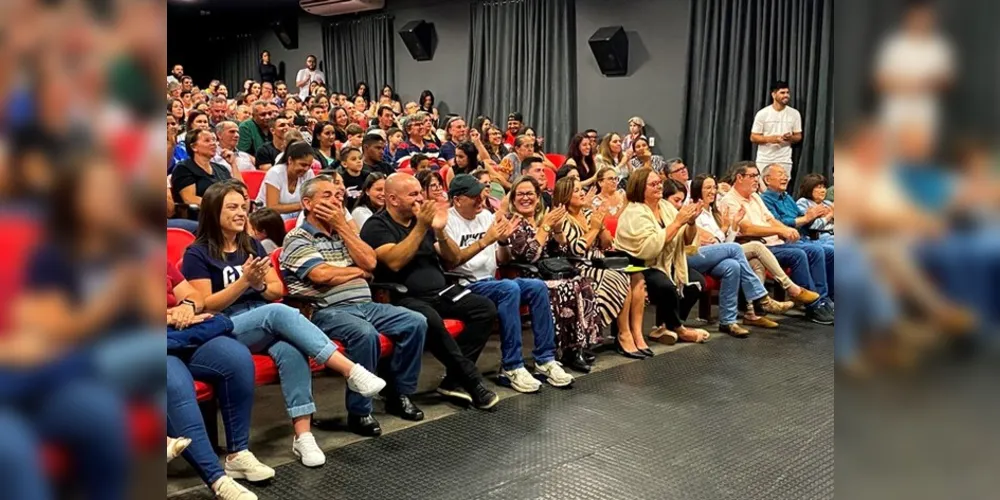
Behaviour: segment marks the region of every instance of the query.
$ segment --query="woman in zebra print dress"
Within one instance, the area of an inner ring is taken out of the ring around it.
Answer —
[[[634,357],[637,351],[647,356],[652,356],[642,332],[642,318],[645,307],[645,288],[641,274],[628,275],[622,272],[596,268],[585,264],[579,266],[581,274],[593,280],[597,303],[598,319],[601,329],[617,321],[619,346]],[[570,176],[558,181],[553,192],[553,207],[565,206],[568,212],[563,227],[570,255],[587,259],[604,258],[603,249],[610,249],[613,237],[602,224],[607,211],[601,208],[591,211],[580,181]]]

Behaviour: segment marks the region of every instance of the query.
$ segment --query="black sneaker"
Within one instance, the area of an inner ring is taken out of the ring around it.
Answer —
[[[458,384],[446,377],[435,391],[442,395],[468,404],[473,403],[473,397]]]
[[[823,325],[834,325],[834,315],[831,308],[825,304],[821,304],[806,311],[806,318],[815,323]]]
[[[472,398],[472,402],[475,407],[481,410],[490,410],[499,402],[500,398],[496,393],[487,389],[482,382],[478,382],[470,392]]]

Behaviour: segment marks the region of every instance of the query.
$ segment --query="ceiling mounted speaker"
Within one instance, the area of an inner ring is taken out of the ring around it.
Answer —
[[[428,61],[432,59],[437,40],[433,23],[428,23],[423,20],[416,20],[408,23],[401,28],[399,34],[411,55],[416,61]]]
[[[622,26],[600,27],[589,39],[589,44],[602,73],[607,76],[626,76],[628,69],[628,60],[629,46],[627,36]]]

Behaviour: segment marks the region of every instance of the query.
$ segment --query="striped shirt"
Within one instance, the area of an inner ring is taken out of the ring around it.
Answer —
[[[335,286],[320,285],[312,282],[308,277],[309,273],[320,264],[326,264],[340,268],[353,267],[354,263],[342,238],[337,234],[327,235],[306,221],[300,226],[287,233],[281,255],[281,271],[287,287],[289,295],[316,299],[316,305],[323,307],[371,301],[371,293],[367,282],[360,278]]]

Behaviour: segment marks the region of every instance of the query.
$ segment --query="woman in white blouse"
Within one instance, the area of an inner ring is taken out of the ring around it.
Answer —
[[[705,208],[696,218],[700,246],[736,241],[737,229],[745,214],[742,208],[734,215],[720,213],[716,203],[718,193],[716,180],[711,175],[701,174],[692,181],[690,199],[692,204],[704,199]],[[763,282],[766,276],[765,271],[771,275],[786,291],[790,297],[794,297],[799,302],[808,303],[818,298],[818,294],[797,285],[789,278],[770,250],[760,241],[753,240],[741,243],[744,254],[757,276]]]
[[[268,170],[256,200],[258,204],[271,208],[278,212],[284,220],[295,219],[301,211],[301,188],[304,183],[315,176],[312,170],[312,164],[315,159],[313,148],[307,143],[303,141],[289,143],[283,156],[283,163],[278,164]]]

